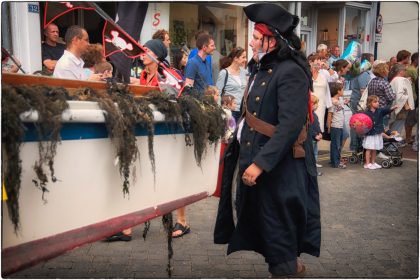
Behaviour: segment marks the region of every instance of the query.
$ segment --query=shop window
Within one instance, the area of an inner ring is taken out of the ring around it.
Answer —
[[[239,46],[246,48],[247,21],[242,7],[231,5],[215,3],[198,4],[180,3],[171,3],[170,8],[170,26],[169,31],[171,35],[172,44],[171,49],[178,48],[184,43],[191,49],[195,48],[195,35],[198,30],[206,30],[215,40],[216,48],[219,53],[224,56],[228,54],[234,47]]]
[[[318,10],[317,45],[322,43],[327,45],[329,48],[337,44],[338,44],[338,34],[339,22],[340,8],[321,8]]]
[[[344,47],[346,47],[351,41],[355,41],[359,42],[363,46],[366,35],[365,20],[365,16],[366,12],[360,9],[351,7],[346,7],[345,32],[344,30]]]

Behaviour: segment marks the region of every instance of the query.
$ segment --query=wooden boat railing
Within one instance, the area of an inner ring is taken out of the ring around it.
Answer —
[[[67,89],[71,93],[77,89],[85,87],[100,91],[102,90],[105,91],[107,86],[106,82],[86,81],[74,80],[55,78],[47,76],[31,75],[16,74],[8,73],[2,73],[2,84],[17,85],[46,85],[56,87],[63,87]],[[140,96],[152,90],[159,90],[158,87],[135,85],[129,84],[129,91],[133,93],[134,96]]]

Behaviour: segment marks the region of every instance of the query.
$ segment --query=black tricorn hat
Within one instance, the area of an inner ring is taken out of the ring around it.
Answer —
[[[256,23],[263,23],[274,28],[282,34],[287,34],[291,32],[298,25],[299,21],[299,17],[291,14],[287,11],[278,5],[270,3],[258,3],[247,6],[243,9],[247,17],[252,21]]]

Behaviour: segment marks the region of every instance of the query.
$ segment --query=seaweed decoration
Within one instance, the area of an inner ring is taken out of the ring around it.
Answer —
[[[33,87],[25,86],[10,86],[4,85],[2,91],[3,98],[2,107],[2,161],[3,165],[2,172],[3,179],[8,197],[8,206],[12,221],[16,233],[19,227],[19,207],[18,202],[21,180],[21,171],[20,146],[24,136],[25,127],[20,118],[20,114],[32,110],[36,110],[38,114],[38,121],[34,123],[38,138],[38,150],[39,158],[34,165],[34,170],[38,179],[33,179],[34,185],[42,190],[42,198],[45,203],[44,194],[49,190],[45,187],[48,181],[48,177],[43,167],[47,165],[49,169],[52,183],[57,181],[54,170],[54,160],[58,143],[60,143],[61,117],[63,111],[69,107],[66,101],[68,94],[64,88],[54,88],[43,86],[37,86]]]
[[[207,146],[206,140],[207,136],[208,118],[205,113],[204,106],[199,100],[192,95],[184,95],[179,98],[178,101],[181,107],[185,114],[183,114],[184,120],[184,127],[191,129],[185,131],[187,134],[192,132],[193,136],[194,155],[198,166],[201,167],[201,163],[204,153],[206,152]],[[186,140],[187,146],[190,142]]]
[[[208,118],[208,139],[211,144],[215,144],[215,149],[219,140],[225,135],[226,129],[225,113],[221,106],[217,104],[212,96],[205,96],[203,100],[206,115]]]
[[[48,182],[48,176],[44,170],[44,166],[47,165],[49,169],[52,182],[56,182],[54,167],[54,158],[56,154],[57,146],[61,141],[60,135],[61,127],[62,127],[61,116],[64,110],[68,108],[68,104],[66,101],[68,97],[67,91],[63,88],[58,87],[54,88],[45,86],[18,86],[16,88],[17,92],[23,96],[29,103],[32,110],[36,110],[38,113],[38,122],[34,123],[38,138],[38,149],[39,159],[35,163],[33,168],[37,176],[37,180],[33,180],[34,185],[42,190],[42,199],[46,202],[44,194],[49,191],[46,186]]]
[[[173,95],[169,95],[163,94],[158,91],[150,91],[144,96],[149,102],[155,106],[156,110],[160,112],[165,115],[165,122],[172,130],[174,133],[176,125],[183,128],[183,121],[181,109],[178,103]]]
[[[168,262],[167,266],[168,278],[170,278],[171,277],[173,268],[172,267],[171,262],[173,255],[172,239],[173,225],[173,217],[171,212],[162,216],[162,222],[165,230],[167,234],[168,254]]]
[[[17,93],[15,88],[7,85],[3,85],[2,90],[2,102],[1,106],[2,112],[2,119],[1,123],[2,135],[2,181],[4,184],[6,192],[8,198],[6,202],[14,228],[16,234],[20,226],[19,219],[19,195],[21,183],[21,173],[22,171],[20,153],[20,147],[24,137],[25,127],[20,118],[20,114],[30,109],[30,105],[26,99],[21,95]]]

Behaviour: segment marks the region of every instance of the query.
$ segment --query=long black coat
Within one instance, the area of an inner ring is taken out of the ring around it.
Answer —
[[[309,80],[300,66],[292,59],[280,60],[276,53],[269,53],[263,57],[259,68],[250,78],[251,82],[255,77],[255,81],[250,91],[247,106],[248,110],[259,118],[276,126],[276,131],[271,139],[251,129],[245,122],[241,135],[240,146],[235,136],[227,148],[224,159],[224,170],[222,182],[222,189],[214,235],[214,241],[218,244],[229,243],[228,254],[240,250],[252,250],[262,254],[267,263],[280,263],[293,260],[303,252],[319,257],[321,235],[319,197],[314,156],[310,136],[304,144],[307,157],[299,159],[293,158],[292,147],[307,119],[309,96]],[[244,185],[241,179],[243,172],[251,163],[255,163],[264,170],[257,180],[255,186],[251,187]],[[236,201],[237,219],[236,229],[233,221],[231,196],[233,173],[238,160],[239,164],[238,184]]]

